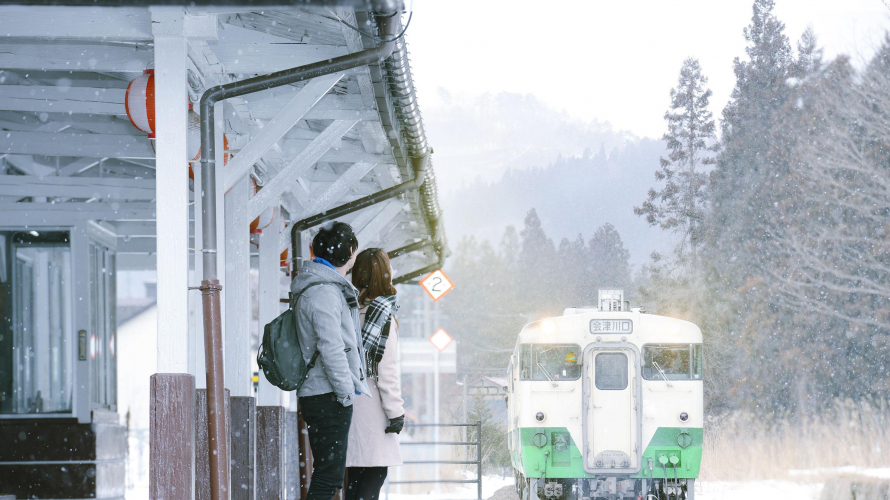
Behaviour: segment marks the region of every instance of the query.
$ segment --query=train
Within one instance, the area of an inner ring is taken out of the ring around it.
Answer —
[[[694,500],[694,484],[699,475],[702,458],[704,409],[701,329],[693,323],[675,318],[644,313],[640,308],[631,308],[622,290],[599,290],[596,307],[566,309],[562,316],[541,319],[522,327],[510,361],[507,377],[508,443],[518,496],[522,500],[595,500],[599,499]]]

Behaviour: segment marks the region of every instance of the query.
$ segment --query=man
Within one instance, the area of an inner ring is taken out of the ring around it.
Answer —
[[[309,441],[315,463],[306,500],[330,500],[344,481],[349,428],[351,423],[354,398],[369,391],[365,378],[364,356],[358,321],[359,310],[356,290],[345,277],[354,264],[358,247],[358,241],[351,227],[343,222],[326,223],[314,238],[311,247],[312,262],[305,262],[290,286],[296,301],[294,308],[303,356],[309,365],[306,379],[297,394],[303,418],[307,425]],[[311,360],[317,351],[318,355],[314,365]]]

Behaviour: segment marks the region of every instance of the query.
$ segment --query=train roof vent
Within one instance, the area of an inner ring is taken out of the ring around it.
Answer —
[[[604,312],[617,311],[630,311],[629,301],[624,301],[624,294],[623,290],[613,289],[608,290],[598,290],[598,306],[599,310]]]

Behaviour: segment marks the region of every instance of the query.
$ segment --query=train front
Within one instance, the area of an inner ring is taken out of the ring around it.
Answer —
[[[509,394],[509,442],[517,479],[517,490],[523,500],[543,499],[638,498],[691,500],[694,496],[694,481],[700,470],[703,433],[702,335],[697,325],[673,318],[640,313],[640,309],[630,309],[618,291],[601,291],[599,307],[567,309],[563,316],[531,323],[522,330],[511,362]]]

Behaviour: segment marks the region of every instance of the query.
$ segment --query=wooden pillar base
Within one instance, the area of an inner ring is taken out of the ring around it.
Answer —
[[[257,410],[257,417],[256,486],[256,500],[280,500],[284,499],[285,461],[285,408],[278,406],[259,406]]]
[[[256,456],[256,403],[254,397],[230,397],[231,433],[231,451],[230,455],[231,465],[231,500],[255,500],[256,488],[255,470]]]
[[[302,482],[300,474],[301,469],[300,460],[300,439],[299,421],[298,413],[294,411],[287,411],[285,417],[285,465],[286,469],[285,480],[285,500],[300,500],[301,482]],[[292,397],[296,397],[295,393]]]
[[[149,499],[154,500],[192,500],[195,486],[195,381],[193,375],[181,373],[152,374],[150,386],[150,460]]]
[[[207,410],[207,389],[197,389],[196,397],[195,441],[196,445],[195,462],[195,500],[211,500],[210,485],[210,473]],[[231,414],[229,389],[225,391],[226,397],[225,408],[228,427],[231,428]],[[230,450],[232,443],[228,443]]]

